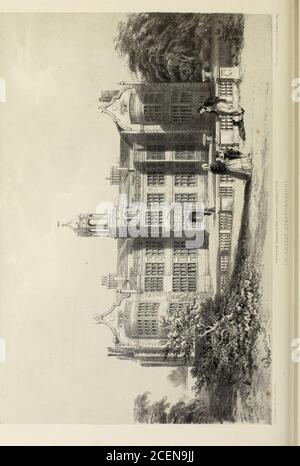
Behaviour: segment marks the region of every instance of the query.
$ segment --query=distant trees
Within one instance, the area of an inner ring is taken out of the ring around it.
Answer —
[[[137,396],[134,402],[134,418],[135,422],[142,423],[160,423],[162,424],[167,423],[167,411],[171,405],[167,401],[167,396],[158,401],[152,402],[150,398],[150,392],[146,392],[141,395]]]
[[[186,388],[189,369],[187,367],[183,366],[179,366],[171,371],[167,378],[170,383],[176,388],[182,386],[180,387]]]
[[[188,424],[193,423],[210,423],[214,420],[210,417],[208,405],[201,400],[196,398],[186,402],[184,401],[180,401],[172,405],[168,402],[167,397],[163,397],[160,401],[151,401],[149,392],[145,392],[144,394],[137,396],[134,402],[134,420],[138,423],[163,423],[161,424],[169,423],[180,424],[184,423]]]
[[[136,14],[129,14],[126,22],[120,22],[117,36],[115,40],[116,48],[120,55],[127,58],[129,69],[147,82],[172,82],[199,81],[203,64],[209,60],[210,52],[210,36],[212,16],[207,14],[183,13],[140,13]]]

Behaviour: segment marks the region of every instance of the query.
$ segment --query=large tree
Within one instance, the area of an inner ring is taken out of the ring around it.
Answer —
[[[211,15],[206,14],[182,13],[140,13],[136,14],[129,14],[126,22],[120,22],[116,39],[116,50],[127,59],[130,70],[148,82],[189,81],[199,81],[203,63],[209,61],[210,51],[210,39]]]
[[[250,384],[252,376],[253,364],[253,353],[257,336],[261,329],[259,314],[261,302],[261,274],[254,261],[249,258],[243,258],[238,268],[234,273],[231,281],[224,292],[202,302],[195,300],[183,313],[182,309],[173,312],[162,321],[166,336],[165,345],[165,358],[171,359],[193,364],[191,372],[195,380],[195,390],[199,394],[203,388],[211,389],[222,381],[230,385],[239,383]]]

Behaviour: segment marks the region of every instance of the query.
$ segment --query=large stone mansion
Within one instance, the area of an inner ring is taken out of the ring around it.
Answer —
[[[149,226],[156,225],[159,231],[162,219],[159,207],[167,203],[195,204],[202,201],[209,214],[204,216],[204,240],[198,248],[187,248],[184,237],[165,237],[161,235],[133,238],[129,235],[118,236],[118,228],[111,232],[107,211],[81,215],[68,225],[79,235],[98,237],[112,236],[116,238],[118,253],[117,268],[103,278],[103,284],[116,293],[115,304],[105,312],[98,315],[97,321],[108,326],[114,335],[114,345],[108,349],[108,355],[138,361],[143,365],[179,365],[180,361],[173,362],[164,358],[162,318],[177,309],[184,310],[196,298],[203,300],[215,294],[225,283],[231,247],[232,210],[234,191],[234,180],[226,176],[218,176],[202,171],[201,164],[214,160],[216,149],[238,146],[239,137],[230,117],[225,116],[217,119],[215,115],[201,116],[197,110],[211,95],[220,95],[234,100],[236,83],[238,78],[236,69],[218,64],[212,71],[211,76],[204,75],[201,83],[121,83],[118,90],[101,92],[100,111],[114,120],[120,136],[120,151],[119,166],[112,167],[109,179],[111,184],[116,185],[120,196],[125,197],[129,206],[138,203],[148,206],[146,222]],[[153,211],[153,204],[158,209]]]

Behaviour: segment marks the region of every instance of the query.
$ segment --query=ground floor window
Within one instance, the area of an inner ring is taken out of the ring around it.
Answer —
[[[147,239],[145,244],[146,252],[146,256],[147,260],[153,260],[164,257],[164,246],[162,241],[158,239]]]
[[[163,172],[157,171],[148,171],[147,176],[147,185],[150,186],[161,186],[165,184],[165,176]]]
[[[196,259],[197,257],[197,250],[195,249],[188,249],[186,246],[186,241],[175,241],[174,244],[173,254],[175,258],[180,259],[192,259],[192,258]]]
[[[197,193],[175,193],[175,202],[184,204],[185,203],[196,203],[197,201]]]
[[[193,173],[181,173],[177,172],[176,174],[175,172],[175,176],[174,180],[175,186],[188,187],[192,186],[196,186],[197,182],[197,175]]]
[[[137,314],[137,333],[139,337],[157,337],[159,332],[158,317],[159,303],[139,303]]]
[[[163,211],[161,210],[162,206],[164,203],[165,199],[165,195],[161,193],[153,193],[147,195],[147,209],[148,207],[147,216],[147,224],[151,226],[153,226],[162,225],[163,221]]]
[[[164,267],[164,263],[146,263],[145,280],[145,291],[148,292],[153,292],[157,291],[159,292],[163,291],[163,287]]]
[[[191,303],[181,302],[177,302],[175,303],[170,303],[169,308],[169,313],[171,314],[175,312],[186,312],[187,308],[191,305]]]
[[[173,263],[173,292],[197,292],[197,263]]]

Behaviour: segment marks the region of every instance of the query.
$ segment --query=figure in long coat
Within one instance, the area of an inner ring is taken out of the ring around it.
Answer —
[[[252,174],[252,165],[250,157],[248,153],[247,155],[240,155],[240,157],[235,159],[225,159],[221,160],[220,158],[214,162],[210,164],[203,164],[201,168],[205,171],[210,171],[214,174],[222,175],[226,175],[243,180],[247,180],[251,178]]]
[[[232,102],[227,99],[214,96],[216,97],[211,97],[205,101],[203,105],[199,107],[198,112],[202,115],[209,113],[214,113],[219,116],[223,114],[224,115],[239,116],[244,114],[244,110],[239,104],[235,107]]]

